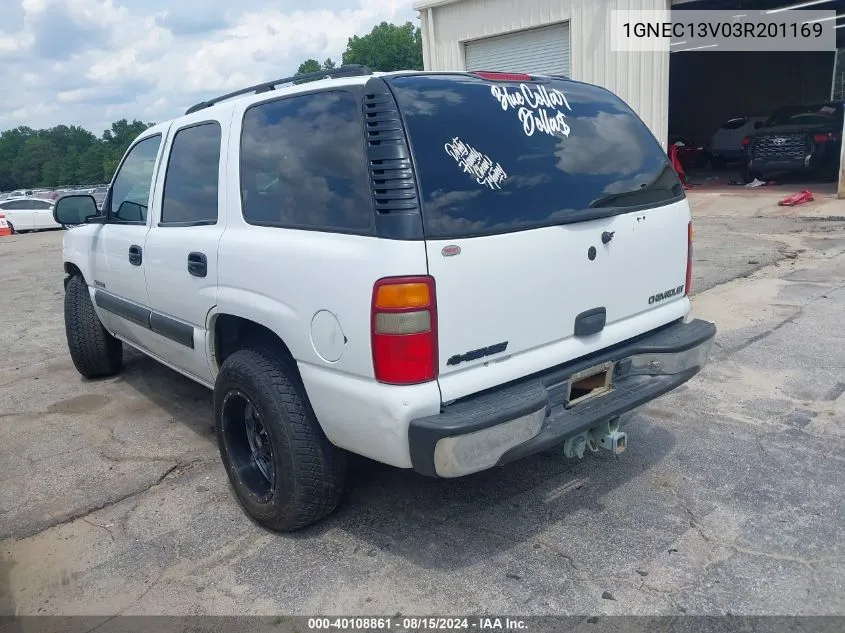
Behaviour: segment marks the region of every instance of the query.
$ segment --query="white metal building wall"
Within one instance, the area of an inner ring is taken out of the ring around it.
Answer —
[[[467,70],[466,44],[480,39],[568,21],[570,45],[570,74],[572,78],[606,87],[624,99],[642,118],[665,148],[668,133],[669,57],[667,52],[645,52],[629,53],[612,51],[610,39],[610,11],[614,9],[637,10],[669,10],[671,0],[419,0],[415,6],[420,11],[425,69],[435,70]]]
[[[570,77],[570,49],[569,24],[564,23],[518,31],[513,33],[481,39],[465,43],[466,70],[491,70],[545,74],[560,74]]]

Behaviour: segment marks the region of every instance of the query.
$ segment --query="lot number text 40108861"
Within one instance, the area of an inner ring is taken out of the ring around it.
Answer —
[[[440,631],[457,630],[486,632],[499,631],[527,631],[527,624],[524,620],[508,618],[482,617],[471,618],[461,617],[409,617],[317,617],[308,619],[308,629],[314,631],[324,630],[375,631],[388,630],[400,632],[409,631]]]

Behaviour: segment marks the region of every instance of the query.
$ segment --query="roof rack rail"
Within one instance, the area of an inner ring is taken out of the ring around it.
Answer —
[[[351,64],[335,68],[300,74],[259,84],[192,105],[184,114],[190,114],[212,106],[220,102],[239,96],[252,93],[257,94],[275,90],[275,86],[299,81],[336,77],[345,77],[371,75],[373,71],[365,65]]]

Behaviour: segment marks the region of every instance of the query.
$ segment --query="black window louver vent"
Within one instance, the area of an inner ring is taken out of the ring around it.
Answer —
[[[400,114],[396,103],[386,84],[380,79],[372,79],[366,86],[363,97],[363,110],[367,149],[368,168],[375,210],[378,215],[392,215],[396,214],[419,217],[419,201],[410,152],[405,137]]]

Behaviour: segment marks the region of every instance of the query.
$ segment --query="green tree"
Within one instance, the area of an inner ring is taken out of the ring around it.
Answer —
[[[321,67],[320,63],[314,59],[308,59],[299,66],[296,74],[302,74],[320,71]]]
[[[126,119],[122,119],[113,123],[110,129],[103,132],[103,139],[107,145],[119,152],[122,155],[137,136],[148,128],[152,126],[152,124],[134,120],[130,123]]]
[[[398,70],[423,70],[422,42],[421,31],[409,21],[402,25],[395,25],[384,22],[374,27],[370,33],[361,37],[355,36],[349,38],[346,50],[343,54],[342,64],[362,64],[374,70],[386,72]]]
[[[301,64],[300,65],[297,71],[297,75],[308,73],[317,72],[324,70],[330,70],[336,67],[335,63],[331,58],[327,58],[322,64],[314,59],[308,59]],[[314,81],[314,79],[306,79],[293,82],[297,84],[305,83],[309,81]]]
[[[0,133],[0,190],[5,191],[21,188],[35,188],[79,184],[93,184],[110,181],[116,167],[129,145],[138,135],[152,124],[124,119],[113,123],[100,139],[82,127],[61,125],[48,129],[36,130],[23,126]]]
[[[41,130],[28,138],[24,144],[15,164],[17,177],[21,182],[30,183],[43,183],[42,170],[44,164],[56,155],[55,147],[50,141],[50,137]]]
[[[36,133],[32,128],[22,126],[14,129],[4,131],[0,136],[0,190],[6,191],[24,186],[19,184],[21,180],[21,169],[25,152],[24,148],[28,140],[34,137]]]

